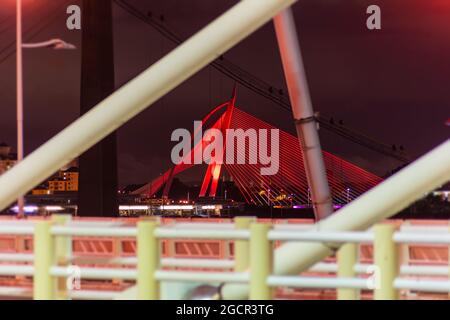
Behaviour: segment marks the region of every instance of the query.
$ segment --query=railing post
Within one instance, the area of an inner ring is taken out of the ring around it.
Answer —
[[[67,267],[71,264],[72,250],[72,236],[54,236],[55,256],[55,261],[56,265],[61,266]],[[68,299],[68,293],[67,278],[61,277],[56,279],[57,293],[57,299]],[[52,215],[52,219],[53,225],[64,225],[72,220],[72,216],[68,214],[56,214]]]
[[[156,279],[155,274],[159,268],[160,262],[160,247],[159,240],[156,238],[155,233],[158,223],[154,221],[142,221],[137,223],[137,256],[138,260],[137,269],[137,276],[138,300],[158,300],[160,297],[159,283]]]
[[[234,257],[235,263],[234,272],[244,272],[249,268],[250,264],[250,244],[248,240],[234,240]],[[256,220],[252,217],[236,217],[235,220],[235,229],[243,230],[242,229],[248,230],[252,222]]]
[[[385,224],[379,224],[374,227],[375,238],[374,243],[374,261],[375,265],[378,269],[376,273],[379,278],[378,280],[379,287],[375,289],[374,296],[376,300],[396,300],[399,296],[398,290],[394,289],[394,281],[399,274],[398,247],[393,240],[393,236],[396,229],[395,225]]]
[[[122,238],[118,237],[114,237],[112,240],[112,249],[113,257],[116,258],[121,258],[122,256],[123,251],[122,244]],[[119,285],[123,283],[122,279],[112,279],[112,282]]]
[[[338,270],[337,277],[349,278],[354,278],[357,274],[354,269],[355,266],[358,261],[358,245],[355,243],[347,243],[342,245],[337,254]],[[360,293],[358,289],[342,288],[338,288],[337,293],[337,298],[340,300],[358,300]]]
[[[51,234],[51,230],[52,222],[47,220],[42,221],[38,221],[35,226],[34,241],[34,284],[33,288],[34,296],[33,294],[35,300],[52,300],[56,298],[56,283],[55,278],[51,276],[50,269],[55,262],[55,250],[54,240]]]
[[[250,240],[250,300],[267,300],[272,299],[273,289],[267,285],[268,276],[273,273],[273,248],[272,243],[268,238],[268,233],[271,227],[269,224],[253,223],[250,227],[250,231],[251,235]]]

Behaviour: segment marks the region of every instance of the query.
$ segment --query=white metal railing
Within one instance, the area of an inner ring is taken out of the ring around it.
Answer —
[[[34,286],[34,298],[55,299],[62,293],[49,290],[50,284],[59,278],[64,279],[73,276],[74,264],[78,266],[78,278],[104,280],[118,279],[136,281],[139,289],[138,298],[159,298],[159,283],[167,281],[225,283],[250,283],[250,298],[272,298],[272,287],[310,288],[315,289],[337,289],[339,299],[358,298],[360,290],[374,290],[378,299],[393,297],[401,290],[412,290],[428,292],[450,292],[449,267],[440,265],[418,265],[400,264],[400,258],[396,252],[399,245],[407,246],[418,243],[448,245],[450,241],[449,229],[441,226],[401,226],[398,230],[393,224],[384,224],[363,232],[336,232],[318,231],[309,226],[273,225],[257,223],[254,218],[237,218],[234,224],[188,224],[184,223],[161,226],[155,221],[142,221],[135,227],[112,224],[102,228],[101,223],[75,223],[67,216],[55,215],[53,219],[34,223],[26,222],[22,227],[20,223],[0,224],[0,235],[34,235],[35,246],[41,248],[32,254],[25,253],[0,253],[0,262],[15,263],[34,263],[25,265],[0,264],[0,275],[14,275],[35,277]],[[311,267],[309,272],[334,274],[338,276],[279,276],[271,272],[273,243],[277,241],[317,242],[330,244],[337,243],[353,246],[351,251],[343,247],[338,253],[336,263],[322,262]],[[162,258],[159,254],[162,239],[218,239],[235,241],[235,259],[202,259]],[[137,237],[138,256],[106,258],[85,258],[72,255],[71,240],[73,236],[90,237]],[[65,290],[64,297],[79,299],[107,299],[119,297],[119,293],[104,291],[77,291]],[[374,243],[374,264],[358,263],[358,243]],[[99,268],[82,266],[83,261],[87,264],[102,264],[126,266],[128,268]],[[224,271],[186,271],[169,268],[208,268]],[[390,282],[383,281],[383,274],[387,270],[391,274]],[[23,290],[5,290],[0,292],[23,294]],[[378,267],[380,279],[375,279],[373,273]],[[401,276],[422,276],[419,278],[405,278]],[[382,260],[376,259],[381,250]],[[423,276],[440,278],[430,279]],[[391,267],[398,264],[398,268]]]

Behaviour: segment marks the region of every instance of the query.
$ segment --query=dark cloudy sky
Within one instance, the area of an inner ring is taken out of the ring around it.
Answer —
[[[411,156],[417,157],[449,137],[450,129],[443,124],[450,114],[450,0],[301,0],[293,6],[315,109],[344,120],[346,124],[379,140],[392,144],[403,145]],[[230,95],[234,83],[211,68],[206,68],[173,91],[119,130],[120,184],[144,182],[167,169],[170,158],[170,133],[178,127],[191,128],[193,119],[199,119],[214,106],[225,101]],[[32,151],[77,118],[79,106],[80,51],[33,50],[25,52],[25,121],[26,153]],[[122,84],[152,64],[173,48],[171,43],[150,27],[124,12],[119,7],[114,7],[116,84]],[[0,13],[0,141],[6,141],[15,147],[15,82],[14,37],[14,0],[1,0]],[[183,38],[187,38],[238,1],[224,0],[128,0],[145,12],[150,11],[157,15],[164,15],[166,23]],[[226,54],[230,60],[276,87],[285,87],[282,70],[272,23],[268,24]],[[34,42],[59,37],[80,46],[81,31],[67,31],[65,24],[65,4],[80,4],[78,0],[24,0],[25,37]],[[322,137],[324,148],[381,175],[399,164],[395,161],[366,150],[324,131]],[[239,88],[238,105],[244,110],[262,118],[288,131],[294,132],[290,114],[268,101],[244,88]],[[369,4],[378,4],[382,10],[382,31],[370,31],[365,27],[366,9]]]

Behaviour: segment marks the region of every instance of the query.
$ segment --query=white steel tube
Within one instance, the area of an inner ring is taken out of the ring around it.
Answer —
[[[0,288],[0,296],[5,296],[9,297],[13,296],[18,297],[26,297],[28,298],[32,296],[30,289],[21,287],[13,287],[3,286],[1,287]]]
[[[414,233],[396,232],[393,237],[395,242],[400,243],[407,243],[412,244],[410,243],[432,244],[450,244],[450,233],[433,233],[435,234],[427,233]]]
[[[375,223],[388,217],[400,211],[419,198],[450,180],[450,139],[449,139],[428,153],[344,207],[339,212],[316,224],[316,229],[322,231],[352,231],[365,230]],[[306,270],[333,252],[333,248],[338,248],[340,244],[335,244],[331,247],[320,243],[303,243],[287,242],[275,251],[275,266],[274,271],[276,275],[297,274]],[[230,284],[222,287],[222,296],[226,299],[245,299],[248,295],[248,286]]]
[[[16,94],[17,128],[17,163],[20,163],[23,159],[24,155],[23,126],[23,62],[22,39],[22,0],[17,0],[16,3]],[[22,218],[24,215],[24,203],[25,205],[24,195],[28,190],[20,192],[17,193],[18,199],[18,216]],[[14,201],[12,198],[10,202]]]
[[[332,214],[333,210],[332,198],[327,179],[324,161],[317,128],[317,123],[315,119],[304,67],[294,19],[291,8],[287,8],[277,15],[274,19],[274,24],[288,89],[294,118],[304,161],[304,166],[311,194],[316,220],[320,220]]]
[[[207,222],[203,223],[198,223],[194,222],[192,223],[178,223],[171,225],[167,225],[163,226],[166,228],[181,229],[229,229],[234,229],[235,227],[234,223],[211,223]]]
[[[28,156],[26,159],[0,177],[0,210],[2,210],[19,196],[25,193],[70,161],[78,156],[187,79],[227,50],[249,35],[283,9],[295,2],[295,0],[242,0],[206,27],[171,52],[137,77],[111,95]]]
[[[119,297],[120,297],[121,292],[113,291],[106,291],[86,290],[78,290],[74,291],[70,291],[68,296],[72,299],[79,300],[113,300]]]
[[[52,226],[51,231],[52,235],[59,236],[92,236],[115,237],[135,237],[137,234],[137,229],[134,227],[121,227],[123,228],[115,227],[111,228],[97,227],[79,227],[57,226]]]
[[[0,275],[3,276],[13,276],[11,275],[18,276],[16,275],[25,276],[33,276],[34,274],[34,268],[33,266],[23,265],[0,265]]]
[[[186,238],[195,239],[249,239],[250,234],[248,230],[231,230],[199,229],[183,229],[161,228],[157,228],[155,235],[159,238],[184,239]]]
[[[449,232],[448,227],[432,225],[414,225],[402,224],[400,227],[400,232],[403,233],[407,233],[411,234],[418,233],[447,233]]]
[[[182,267],[187,268],[185,267],[204,268],[214,268],[229,269],[233,268],[235,264],[235,260],[215,259],[192,259],[170,258],[162,258],[161,261],[161,266],[166,267]]]
[[[400,268],[400,274],[405,275],[430,276],[444,276],[448,275],[448,271],[449,267],[440,265],[429,265],[424,266],[420,265],[402,265]],[[333,273],[337,272],[337,264],[333,263],[317,263],[308,270],[314,272],[320,272]],[[372,270],[373,266],[372,264],[356,264],[354,267],[354,271],[361,274],[367,273]]]
[[[18,226],[20,225],[14,226],[6,226],[0,225],[0,235],[33,235],[34,233],[34,226]]]
[[[129,257],[116,257],[112,258],[92,257],[74,256],[76,257],[71,257],[70,261],[71,260],[73,264],[83,265],[90,264],[90,265],[94,264],[104,264],[108,265],[112,264],[123,265],[132,265],[136,266],[137,264],[137,257],[133,256]]]
[[[428,292],[450,292],[450,281],[440,280],[433,280],[411,279],[396,279],[394,282],[394,287],[397,289],[401,289],[414,290]]]
[[[269,240],[291,241],[314,242],[326,242],[347,243],[345,242],[354,243],[352,242],[360,243],[364,243],[373,242],[374,237],[373,233],[365,232],[324,232],[318,231],[314,232],[308,231],[309,232],[279,231],[269,231]]]
[[[367,279],[351,278],[338,278],[310,277],[287,276],[270,276],[268,279],[268,284],[273,287],[280,286],[295,288],[336,288],[363,289],[368,289],[368,283]]]
[[[449,266],[431,266],[425,265],[427,266],[413,265],[402,265],[400,268],[400,274],[405,275],[431,276],[447,276],[448,274]]]
[[[209,282],[245,283],[249,283],[249,273],[224,272],[204,272],[200,273],[196,272],[174,271],[163,271],[161,270],[156,272],[156,278],[160,281],[176,281]]]
[[[34,260],[34,255],[32,254],[11,253],[10,253],[0,253],[0,262],[33,262]]]
[[[433,265],[427,266],[417,265],[402,265],[400,268],[400,274],[405,275],[430,276],[444,276],[448,275],[449,266]],[[336,273],[338,268],[336,263],[317,263],[307,271],[313,272],[317,272]],[[354,267],[354,271],[361,274],[367,273],[373,270],[373,264],[356,264]]]
[[[105,280],[114,279],[135,280],[138,272],[134,269],[103,268],[96,268],[80,267],[80,275],[81,279],[96,279]],[[53,266],[50,270],[50,274],[55,277],[70,277],[73,273],[73,268],[67,267],[63,267]]]

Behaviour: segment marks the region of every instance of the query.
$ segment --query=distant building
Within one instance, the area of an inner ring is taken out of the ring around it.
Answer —
[[[46,195],[51,194],[51,191],[49,189],[48,184],[47,182],[38,186],[32,190],[32,195]]]
[[[0,144],[0,175],[10,169],[16,164],[17,160],[17,154],[11,152],[11,147],[7,144],[3,142],[1,143]]]
[[[450,183],[447,183],[438,189],[434,191],[431,193],[433,196],[437,196],[440,197],[442,201],[450,202]]]
[[[33,195],[53,194],[57,193],[66,192],[77,192],[78,190],[79,173],[77,167],[71,167],[66,170],[61,170],[56,174],[50,178],[43,184],[35,188],[32,192]]]
[[[77,167],[71,167],[66,170],[62,171],[60,171],[60,176],[65,182],[65,191],[72,192],[76,192],[78,191],[79,181],[79,171]]]

